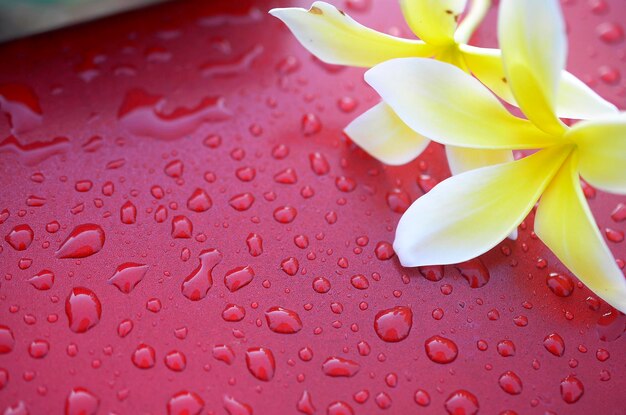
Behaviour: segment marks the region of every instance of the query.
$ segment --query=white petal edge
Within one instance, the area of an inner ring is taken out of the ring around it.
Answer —
[[[364,113],[351,122],[344,131],[352,140],[356,144],[373,157],[386,164],[393,165],[400,165],[408,163],[420,155],[428,145],[430,141],[408,127],[387,104],[381,102]]]

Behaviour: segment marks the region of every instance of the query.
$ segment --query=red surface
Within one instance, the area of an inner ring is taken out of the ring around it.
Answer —
[[[417,161],[400,168],[384,167],[344,139],[341,128],[378,99],[362,81],[362,70],[331,68],[312,59],[278,21],[264,14],[269,7],[289,4],[277,1],[176,2],[0,46],[0,138],[0,222],[0,266],[0,409],[26,407],[31,414],[72,413],[160,414],[165,413],[266,414],[309,413],[390,413],[468,413],[477,406],[481,413],[623,414],[626,355],[625,319],[599,300],[573,278],[532,234],[532,216],[521,228],[518,242],[506,241],[476,261],[457,266],[403,269],[384,243],[391,242],[401,211],[425,190],[449,175],[440,145],[433,145]],[[569,69],[624,109],[624,82],[618,78],[626,57],[622,32],[610,26],[626,19],[623,1],[571,0],[563,5],[571,33]],[[624,209],[610,216],[623,198],[587,189],[590,203],[616,257],[626,260]],[[394,1],[338,1],[354,17],[379,29],[409,35]],[[479,45],[495,44],[493,12],[474,40]]]

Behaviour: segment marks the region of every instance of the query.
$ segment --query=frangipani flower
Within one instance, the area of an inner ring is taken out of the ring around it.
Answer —
[[[484,85],[458,68],[429,59],[407,58],[385,62],[368,71],[365,77],[397,115],[414,130],[444,144],[485,150],[540,149],[535,153],[520,160],[482,168],[451,177],[414,202],[399,222],[393,247],[404,266],[458,263],[480,255],[496,245],[518,226],[541,197],[535,216],[535,232],[566,266],[593,291],[619,310],[626,312],[626,281],[596,225],[580,186],[579,173],[591,184],[609,192],[626,194],[626,113],[613,114],[589,121],[582,121],[569,128],[560,121],[555,112],[559,82],[566,56],[566,36],[558,0],[501,0],[499,20],[499,37],[507,79],[517,102],[528,120],[512,116]]]
[[[303,46],[320,59],[326,63],[363,67],[370,67],[391,59],[407,57],[429,57],[452,64],[474,75],[505,101],[515,104],[515,100],[506,81],[499,50],[474,47],[466,44],[475,28],[482,20],[492,0],[474,0],[466,18],[457,26],[458,19],[466,8],[467,0],[400,0],[402,11],[411,29],[422,40],[411,40],[395,37],[372,30],[358,23],[343,12],[325,2],[315,1],[310,9],[294,8],[272,9],[270,13],[283,21]],[[426,148],[430,141],[422,135],[407,127],[388,105],[381,102],[354,120],[345,130],[354,142],[374,157],[387,164],[394,165],[404,164],[414,159]],[[579,119],[587,119],[606,113],[616,112],[616,108],[601,98],[573,75],[565,72],[558,74],[559,94],[555,96],[555,106],[560,117]],[[453,174],[479,167],[512,160],[512,153],[507,150],[485,151],[448,145],[446,149],[449,164]]]

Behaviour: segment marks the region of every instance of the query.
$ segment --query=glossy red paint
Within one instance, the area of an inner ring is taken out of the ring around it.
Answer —
[[[614,311],[576,281],[532,233],[532,214],[520,228],[518,241],[507,240],[473,263],[419,270],[402,268],[391,250],[395,226],[409,203],[449,175],[441,147],[433,143],[419,159],[403,167],[385,167],[357,148],[342,134],[343,126],[378,100],[362,79],[363,70],[325,65],[310,56],[278,20],[266,15],[268,8],[296,4],[286,0],[173,2],[0,46],[0,271],[0,410],[42,413],[197,414],[258,414],[486,413],[620,414],[625,404],[626,317]],[[563,0],[570,33],[569,69],[622,108],[626,107],[624,82],[613,74],[624,70],[626,9],[620,0]],[[339,0],[334,2],[358,20],[383,31],[410,36],[395,1]],[[612,236],[625,232],[624,198],[585,189],[601,230]],[[495,46],[494,10],[473,40],[478,45]],[[608,243],[622,266],[626,257],[623,239],[613,237]],[[438,353],[432,339],[443,339],[455,345]],[[388,310],[402,310],[383,319]]]

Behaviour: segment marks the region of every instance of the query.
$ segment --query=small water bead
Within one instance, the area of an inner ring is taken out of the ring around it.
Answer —
[[[523,315],[520,315],[513,318],[514,324],[519,327],[524,327],[528,325],[528,319],[527,317]]]
[[[356,274],[358,275],[353,275],[351,278],[351,283],[353,287],[360,290],[364,290],[368,288],[369,286],[369,282],[367,278],[365,276],[361,274]]]
[[[418,177],[417,182],[418,186],[419,186],[423,193],[427,193],[438,184],[438,181],[429,175],[425,174],[420,174]]]
[[[330,357],[325,360],[322,366],[322,370],[325,375],[332,377],[352,377],[357,374],[360,369],[360,365],[356,362],[351,360],[340,357]]]
[[[161,309],[162,308],[162,304],[160,300],[156,298],[150,298],[146,303],[146,309],[154,313],[158,313]]]
[[[444,310],[440,308],[437,308],[432,311],[432,315],[433,319],[437,320],[441,320],[443,318],[444,314]]]
[[[142,369],[148,369],[154,367],[156,360],[156,353],[153,347],[143,343],[142,343],[137,346],[131,357],[131,360],[136,367]]]
[[[288,257],[283,260],[280,265],[282,270],[288,275],[291,276],[295,276],[299,269],[299,263],[297,259],[293,257]]]
[[[44,269],[39,272],[32,277],[28,279],[29,283],[38,290],[49,290],[54,285],[55,277],[54,273],[50,270]]]
[[[239,194],[232,197],[229,201],[230,206],[234,208],[235,210],[240,211],[245,211],[249,209],[253,204],[255,200],[254,196],[250,193],[242,193],[244,194]]]
[[[296,408],[300,412],[306,415],[315,415],[316,409],[313,403],[311,394],[306,390],[304,390],[300,398],[297,403]]]
[[[50,347],[49,341],[38,339],[31,342],[28,350],[31,357],[38,359],[44,358],[48,354]]]
[[[444,266],[422,266],[417,269],[423,277],[430,281],[436,282],[441,280],[444,276]]]
[[[273,332],[281,334],[293,334],[299,332],[303,326],[302,322],[299,316],[296,312],[279,306],[275,306],[268,309],[265,313],[265,315],[268,326]]]
[[[246,239],[246,243],[248,248],[248,251],[251,256],[256,257],[263,253],[263,241],[262,237],[258,234],[254,233],[250,233]]]
[[[295,184],[298,180],[297,175],[295,170],[291,168],[287,168],[282,170],[274,175],[274,181],[280,184]]]
[[[212,350],[212,354],[215,359],[223,362],[230,365],[234,362],[235,356],[234,352],[230,346],[222,344],[219,344],[214,346]]]
[[[471,288],[479,288],[483,286],[489,282],[490,276],[489,271],[480,259],[473,259],[456,265],[456,267],[469,284]]]
[[[560,297],[566,297],[570,296],[573,292],[575,285],[571,277],[567,275],[555,273],[550,273],[546,279],[546,283],[552,292],[556,295]]]
[[[273,353],[269,349],[262,347],[255,348],[249,348],[246,353],[246,364],[249,371],[253,376],[262,381],[270,381],[274,376],[276,368],[276,365]]]
[[[328,174],[330,170],[330,166],[325,156],[317,151],[313,153],[309,154],[309,160],[311,168],[314,173],[318,175],[323,175]]]
[[[229,415],[253,415],[253,410],[251,406],[245,403],[240,402],[233,397],[229,396],[224,396],[223,401],[224,407]]]
[[[60,229],[60,224],[57,220],[47,223],[45,227],[47,232],[54,234],[55,233]]]
[[[123,224],[132,224],[136,223],[137,213],[137,209],[135,205],[130,201],[126,201],[120,209],[120,219]]]
[[[179,372],[183,371],[186,367],[186,357],[181,351],[173,350],[166,354],[164,361],[165,365],[172,371]]]
[[[413,315],[412,310],[408,307],[402,306],[398,306],[390,309],[382,310],[376,314],[374,321],[374,329],[376,333],[383,341],[390,342],[398,342],[404,340],[409,334],[411,330]]]
[[[70,393],[66,399],[65,406],[65,415],[94,415],[98,412],[99,404],[99,398],[85,388],[79,387],[71,389]]]
[[[449,415],[474,415],[478,413],[479,407],[479,403],[476,397],[471,393],[465,390],[457,390],[450,395],[445,401],[444,406]]]
[[[171,234],[172,238],[179,239],[188,239],[192,237],[193,227],[192,223],[185,215],[179,215],[172,218],[171,230]]]
[[[395,254],[392,244],[386,241],[381,241],[376,244],[375,250],[375,254],[377,258],[382,261],[391,259]]]
[[[624,38],[624,32],[622,27],[620,24],[611,22],[604,22],[597,26],[596,31],[599,36],[601,40],[608,44],[615,44],[621,42]]]
[[[230,292],[234,292],[248,285],[254,279],[255,273],[253,269],[249,266],[241,266],[230,270],[225,274],[224,279],[224,283]]]
[[[499,354],[503,357],[510,357],[515,355],[516,353],[516,349],[515,345],[512,341],[508,340],[502,340],[504,341],[500,341],[497,345],[497,350]]]
[[[481,351],[486,351],[488,348],[488,343],[484,340],[478,340],[477,343],[477,348]]]
[[[293,222],[295,219],[297,214],[297,210],[290,206],[283,206],[275,209],[273,213],[273,216],[276,221],[283,224],[287,224]]]
[[[168,176],[172,178],[178,178],[182,177],[184,169],[184,165],[181,160],[176,159],[170,162],[166,165],[164,169],[164,173]]]
[[[307,236],[305,235],[296,235],[294,238],[294,243],[297,247],[301,249],[305,249],[308,248],[309,244],[309,240]]]
[[[123,293],[129,294],[145,276],[149,267],[147,265],[129,262],[126,262],[118,266],[113,276],[109,278],[108,282],[118,288]]]
[[[306,136],[311,136],[316,134],[320,132],[322,128],[322,124],[318,116],[312,113],[307,113],[302,117],[301,122],[301,129],[302,133]]]
[[[200,415],[205,405],[204,401],[196,393],[187,391],[181,391],[172,396],[167,403],[167,411],[168,415]]]
[[[340,176],[336,178],[335,183],[337,189],[343,192],[351,192],[355,190],[356,186],[357,185],[355,180],[344,176]]]
[[[83,333],[94,327],[100,320],[102,312],[102,306],[98,298],[94,292],[89,289],[82,287],[74,287],[71,291],[66,300],[65,307],[65,311],[69,321],[69,326],[71,330],[77,333]]]
[[[344,402],[341,401],[337,401],[330,404],[327,408],[327,415],[354,415],[354,412],[351,406]]]
[[[565,349],[565,344],[563,338],[559,334],[555,333],[551,333],[544,338],[543,344],[547,351],[548,351],[555,356],[559,357],[563,356]]]
[[[133,322],[130,320],[126,319],[119,323],[117,330],[118,335],[122,338],[126,337],[132,330],[134,326]]]
[[[430,360],[436,363],[445,364],[453,362],[458,355],[458,346],[451,340],[437,335],[432,337],[431,337],[425,341],[425,351]]]
[[[314,290],[318,293],[322,294],[326,293],[330,291],[331,287],[330,281],[327,278],[323,277],[317,277],[313,280],[312,285]]]
[[[600,340],[608,342],[614,341],[621,337],[624,332],[626,332],[626,315],[612,308],[611,310],[602,315],[598,320],[596,324],[596,329]]]
[[[369,391],[367,390],[361,390],[353,394],[353,398],[356,402],[360,404],[364,404],[369,398]]]
[[[34,236],[34,232],[31,227],[27,224],[22,224],[14,227],[5,237],[6,242],[14,249],[17,251],[24,251],[30,246],[33,241]]]
[[[414,401],[420,406],[425,407],[429,405],[431,401],[430,396],[426,391],[422,389],[419,389],[415,392],[414,397]]]
[[[624,232],[617,230],[609,228],[606,228],[605,231],[606,238],[611,242],[615,243],[619,243],[623,241],[624,239]]]
[[[209,210],[213,204],[212,200],[205,190],[200,188],[196,188],[187,201],[187,208],[192,211],[200,213]]]
[[[610,353],[605,349],[599,348],[596,352],[596,359],[597,357],[598,361],[603,362],[607,361],[610,357]]]
[[[583,396],[584,392],[584,385],[579,379],[572,375],[569,375],[561,381],[560,386],[560,390],[562,398],[566,403],[571,404],[576,402]]]
[[[237,322],[242,320],[245,316],[245,311],[244,307],[238,305],[232,304],[227,304],[224,309],[222,313],[222,317],[225,321],[230,322]]]
[[[379,408],[384,410],[388,409],[392,406],[392,402],[391,398],[388,394],[384,392],[379,392],[381,393],[377,394],[374,400]]]
[[[511,371],[507,371],[501,375],[498,381],[500,387],[507,393],[513,395],[517,395],[521,393],[523,388],[522,382],[518,375]]]

